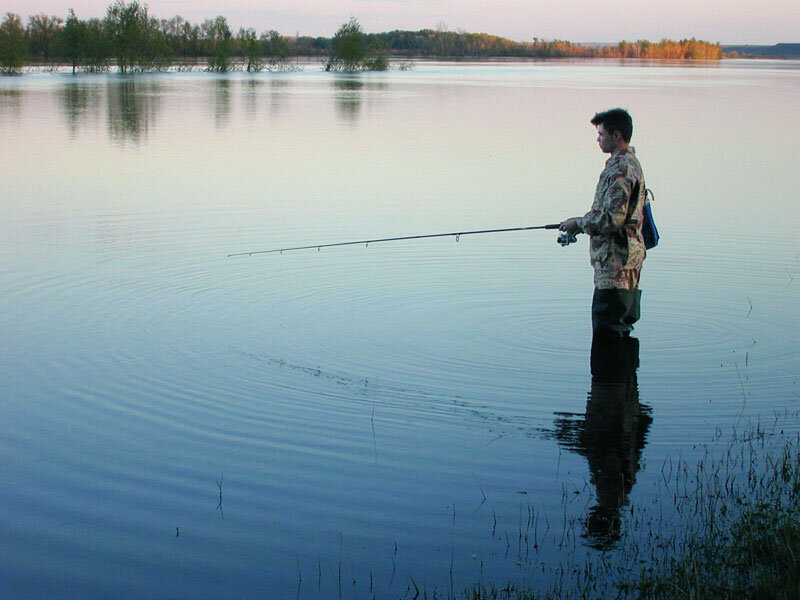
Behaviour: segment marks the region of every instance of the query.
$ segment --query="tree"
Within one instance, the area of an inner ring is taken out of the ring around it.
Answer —
[[[275,67],[284,66],[290,54],[289,44],[286,39],[278,31],[271,30],[262,34],[261,41],[266,50],[266,54],[269,58],[270,66]]]
[[[171,49],[173,55],[179,56],[184,58],[197,56],[201,54],[200,41],[200,29],[197,25],[193,25],[180,16],[176,16],[168,20],[161,20],[159,27]]]
[[[164,35],[159,29],[157,20],[149,18],[147,5],[141,5],[135,0],[129,3],[122,0],[118,0],[107,9],[105,23],[111,44],[121,73],[125,73],[130,70],[158,69],[164,65],[169,55],[169,49]]]
[[[72,73],[75,74],[76,68],[84,58],[86,30],[85,23],[79,21],[74,12],[73,9],[69,9],[67,18],[58,41],[59,49],[63,57],[70,61],[72,68]]]
[[[73,75],[79,65],[90,71],[106,70],[109,54],[109,47],[103,22],[96,18],[85,21],[79,20],[72,9],[70,9],[65,23],[55,40],[55,47],[59,54],[71,63]]]
[[[246,72],[256,71],[260,71],[263,67],[262,59],[263,49],[261,44],[256,36],[255,30],[251,28],[246,29],[242,28],[239,30],[238,39],[246,65]]]
[[[332,40],[331,52],[326,67],[326,71],[334,71],[338,70],[349,71],[355,71],[361,69],[366,55],[366,44],[361,27],[355,17],[351,17],[349,21],[341,26]]]
[[[0,26],[0,71],[8,73],[17,73],[25,62],[27,57],[24,33],[20,16],[9,12]]]
[[[60,18],[56,16],[49,16],[43,13],[29,17],[27,29],[28,47],[31,54],[35,56],[40,56],[46,60],[50,59],[51,49],[64,21]]]
[[[201,27],[206,43],[206,51],[208,58],[208,70],[218,72],[227,72],[230,68],[230,58],[232,43],[232,34],[224,16],[218,16],[213,20],[206,20]]]
[[[82,49],[83,53],[83,63],[86,69],[90,71],[106,70],[108,67],[108,62],[110,54],[110,46],[104,23],[104,22],[97,18],[92,18],[83,23],[83,29],[84,32]]]

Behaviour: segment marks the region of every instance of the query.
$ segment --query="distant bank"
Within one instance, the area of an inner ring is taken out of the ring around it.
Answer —
[[[800,43],[780,43],[771,46],[759,45],[726,45],[722,46],[723,54],[724,58],[748,57],[763,58],[788,59],[800,59]]]
[[[73,71],[104,71],[114,64],[122,73],[161,70],[201,59],[206,61],[208,70],[221,72],[238,69],[256,71],[266,68],[286,68],[292,57],[326,57],[328,70],[382,70],[388,67],[388,57],[458,60],[497,58],[594,58],[708,60],[715,61],[727,57],[800,58],[800,44],[778,44],[774,46],[725,46],[694,38],[652,42],[647,40],[623,41],[615,44],[575,43],[565,40],[548,40],[535,37],[530,41],[519,42],[486,33],[470,33],[442,28],[413,31],[401,30],[379,33],[364,33],[356,18],[352,18],[331,37],[285,36],[274,30],[259,32],[249,27],[234,32],[223,15],[195,25],[178,16],[167,19],[153,18],[145,4],[119,0],[109,6],[105,18],[81,19],[70,9],[65,18],[41,14],[29,16],[26,23],[20,15],[7,13],[0,27],[0,73],[19,73],[25,64],[69,64]]]

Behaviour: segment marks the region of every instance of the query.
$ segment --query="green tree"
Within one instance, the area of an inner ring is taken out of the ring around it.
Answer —
[[[79,20],[71,8],[64,25],[60,30],[55,42],[55,47],[60,56],[70,62],[74,74],[79,66],[91,71],[104,70],[108,67],[109,48],[104,23],[98,19],[91,19],[87,21]]]
[[[230,57],[232,49],[232,34],[224,16],[218,16],[213,20],[206,20],[201,27],[205,41],[206,51],[208,58],[208,68],[210,71],[223,72],[230,70]]]
[[[106,70],[108,67],[108,63],[111,50],[110,45],[104,24],[104,22],[97,18],[93,18],[86,21],[83,25],[84,30],[83,45],[83,62],[86,69],[90,71]]]
[[[238,41],[240,45],[245,62],[247,72],[255,71],[259,71],[263,69],[262,54],[263,56],[263,49],[254,29],[250,28],[247,29],[241,28],[238,35]]]
[[[73,9],[69,9],[67,18],[64,26],[60,33],[57,44],[59,48],[60,54],[70,62],[72,67],[72,73],[75,74],[77,66],[85,59],[85,52],[86,25],[77,18]]]
[[[176,16],[168,20],[161,20],[159,27],[171,49],[173,55],[185,58],[191,57],[195,57],[201,54],[200,41],[200,28],[187,21],[180,16]]]
[[[261,45],[265,48],[266,54],[269,58],[270,65],[273,67],[280,67],[285,65],[290,55],[290,49],[287,40],[278,31],[271,30],[262,34],[261,39]]]
[[[56,16],[49,16],[43,13],[29,17],[27,31],[28,49],[31,55],[41,57],[49,61],[54,42],[64,23],[63,19]]]
[[[26,61],[27,57],[24,31],[21,19],[19,15],[9,12],[0,26],[0,71],[7,73],[17,73]]]
[[[330,56],[326,65],[326,71],[355,71],[361,69],[367,52],[365,38],[360,25],[355,17],[351,17],[348,23],[343,24],[332,39]]]
[[[141,5],[135,0],[129,3],[122,0],[118,0],[107,9],[105,22],[112,48],[121,73],[125,73],[131,70],[144,70],[161,68],[167,63],[170,52],[164,34],[160,31],[157,20],[149,18],[147,5]]]

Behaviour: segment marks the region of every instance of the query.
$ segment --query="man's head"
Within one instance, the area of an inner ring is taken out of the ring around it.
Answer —
[[[591,119],[591,123],[597,127],[598,135],[597,139],[603,152],[612,153],[619,149],[627,147],[631,139],[633,131],[633,126],[632,119],[626,110],[619,108],[615,108],[610,110],[598,113]]]

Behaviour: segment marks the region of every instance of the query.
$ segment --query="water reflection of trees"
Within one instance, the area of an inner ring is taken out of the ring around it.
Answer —
[[[557,413],[554,436],[562,446],[587,458],[591,480],[596,490],[596,503],[590,510],[585,526],[585,537],[590,545],[597,548],[608,548],[619,538],[621,522],[620,513],[636,480],[648,430],[652,420],[650,408],[640,403],[636,374],[639,354],[638,339],[631,338],[615,342],[593,341],[591,360],[592,382],[584,415]]]
[[[0,112],[6,117],[13,115],[18,117],[20,112],[22,100],[22,93],[20,90],[10,89],[0,89]]]
[[[225,78],[221,78],[214,81],[212,85],[212,100],[214,120],[217,127],[224,127],[229,123],[231,110],[231,92],[230,87],[231,83],[229,79]]]
[[[100,94],[98,86],[71,82],[63,86],[60,91],[59,97],[69,132],[72,137],[76,136],[80,128],[91,114],[96,112],[100,102]]]
[[[138,144],[144,139],[155,125],[161,99],[162,85],[156,81],[130,78],[121,80],[108,86],[107,99],[108,127],[110,138],[119,141],[130,141]]]
[[[251,78],[244,81],[242,90],[243,106],[245,114],[248,119],[253,119],[257,117],[258,109],[258,102],[262,88],[264,87],[264,83],[261,79]]]
[[[337,113],[342,121],[352,124],[356,123],[360,115],[362,104],[367,92],[376,92],[386,90],[386,84],[382,82],[365,82],[357,75],[350,75],[337,78],[333,80],[334,97]]]
[[[359,78],[351,77],[334,80],[333,85],[335,92],[334,96],[337,113],[343,120],[352,123],[356,122],[359,115],[362,97],[360,93],[364,86],[364,84]]]
[[[287,92],[290,87],[290,82],[288,79],[280,78],[275,78],[270,80],[270,97],[269,108],[270,118],[278,117],[286,106],[288,98]]]

